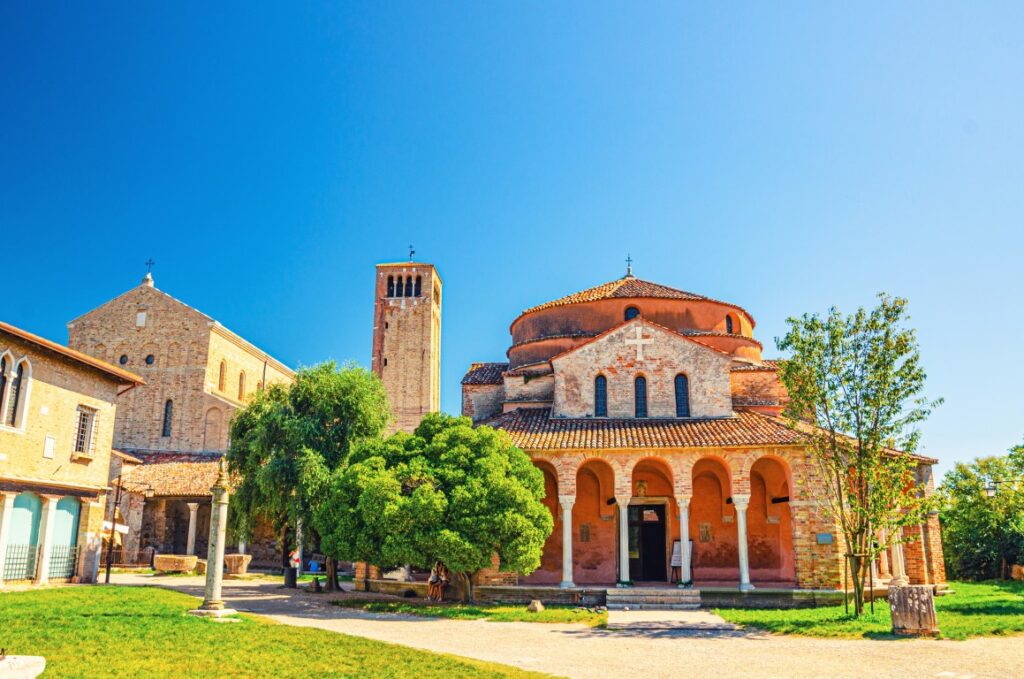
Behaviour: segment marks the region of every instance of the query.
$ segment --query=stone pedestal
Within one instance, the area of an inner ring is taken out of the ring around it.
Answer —
[[[153,559],[153,567],[159,573],[190,573],[196,570],[198,561],[198,557],[194,556],[180,555],[155,555]]]
[[[893,634],[900,636],[937,636],[939,631],[937,621],[932,587],[925,585],[916,585],[894,586],[890,585],[888,592],[888,600],[890,605],[893,625]]]
[[[235,554],[225,555],[224,559],[227,569],[227,577],[230,578],[247,574],[247,568],[252,559],[251,555],[241,553]]]

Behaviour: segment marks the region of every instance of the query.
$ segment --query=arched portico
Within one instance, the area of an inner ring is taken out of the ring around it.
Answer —
[[[740,576],[738,532],[732,494],[732,482],[729,464],[725,459],[715,456],[706,456],[696,460],[691,472],[693,495],[690,503],[689,520],[689,531],[692,542],[692,571],[694,582],[735,582]]]
[[[780,458],[772,456],[763,456],[756,460],[750,470],[750,502],[747,513],[750,570],[752,580],[790,586],[795,585],[795,575],[793,523],[789,505],[791,482],[788,464]]]

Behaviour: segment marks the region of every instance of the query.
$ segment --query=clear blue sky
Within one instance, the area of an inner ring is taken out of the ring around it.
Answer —
[[[1000,452],[1024,438],[1021,412],[1024,170],[1024,3],[732,3],[526,3],[239,3],[228,9],[202,4],[8,2],[0,10],[0,241],[3,245],[2,319],[65,342],[65,322],[138,283],[151,256],[158,287],[199,308],[292,365],[347,358],[369,363],[374,263],[403,258],[410,242],[445,278],[442,406],[459,410],[459,379],[471,360],[502,360],[512,319],[524,308],[622,275],[627,251],[639,277],[741,304],[759,321],[756,331],[770,357],[788,315],[868,304],[881,289],[909,297],[929,377],[929,394],[947,399],[924,429],[924,450],[944,462]]]

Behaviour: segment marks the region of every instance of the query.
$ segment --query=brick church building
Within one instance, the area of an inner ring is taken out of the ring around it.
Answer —
[[[541,568],[518,584],[571,587],[692,582],[695,586],[786,589],[838,589],[843,581],[842,536],[823,513],[816,470],[799,438],[779,416],[787,396],[774,361],[763,358],[753,316],[740,306],[635,278],[630,271],[622,278],[528,309],[513,321],[506,363],[474,363],[462,380],[463,413],[477,422],[505,430],[544,473],[549,507],[556,527],[545,546]],[[875,574],[883,581],[905,569],[912,583],[944,584],[945,576],[937,515],[908,531],[908,541],[878,561]],[[917,455],[919,478],[931,493],[933,459]]]

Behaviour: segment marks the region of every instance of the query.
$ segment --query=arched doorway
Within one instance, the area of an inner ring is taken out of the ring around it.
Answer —
[[[39,496],[30,492],[23,492],[16,496],[14,500],[5,559],[3,576],[3,580],[26,580],[34,578],[38,556],[40,522],[42,514],[42,502]]]
[[[665,461],[657,458],[639,460],[632,470],[632,495],[628,512],[628,537],[629,573],[632,580],[638,582],[666,582],[669,578],[672,547],[679,534],[678,525],[674,511],[672,475],[669,467]]]
[[[573,508],[573,576],[575,584],[609,584],[616,582],[616,522],[617,508],[614,495],[614,471],[608,462],[602,459],[595,458],[586,461],[577,469],[576,484],[576,498]]]
[[[736,583],[739,579],[738,546],[735,510],[731,503],[731,480],[727,465],[723,460],[713,457],[704,457],[696,462],[692,471],[692,484],[693,492],[690,509],[690,536],[693,544],[692,567],[694,581],[698,583]]]
[[[750,471],[751,489],[751,498],[747,513],[747,524],[751,580],[758,582],[792,586],[795,582],[795,570],[793,544],[793,532],[789,501],[790,487],[788,466],[783,461],[773,457],[762,457],[755,462]]]
[[[528,576],[521,579],[523,584],[557,584],[561,581],[562,537],[561,514],[558,501],[558,493],[557,472],[551,463],[546,460],[537,459],[533,461],[534,466],[541,470],[544,476],[545,496],[542,502],[552,514],[554,521],[554,527],[544,544],[540,567]]]

